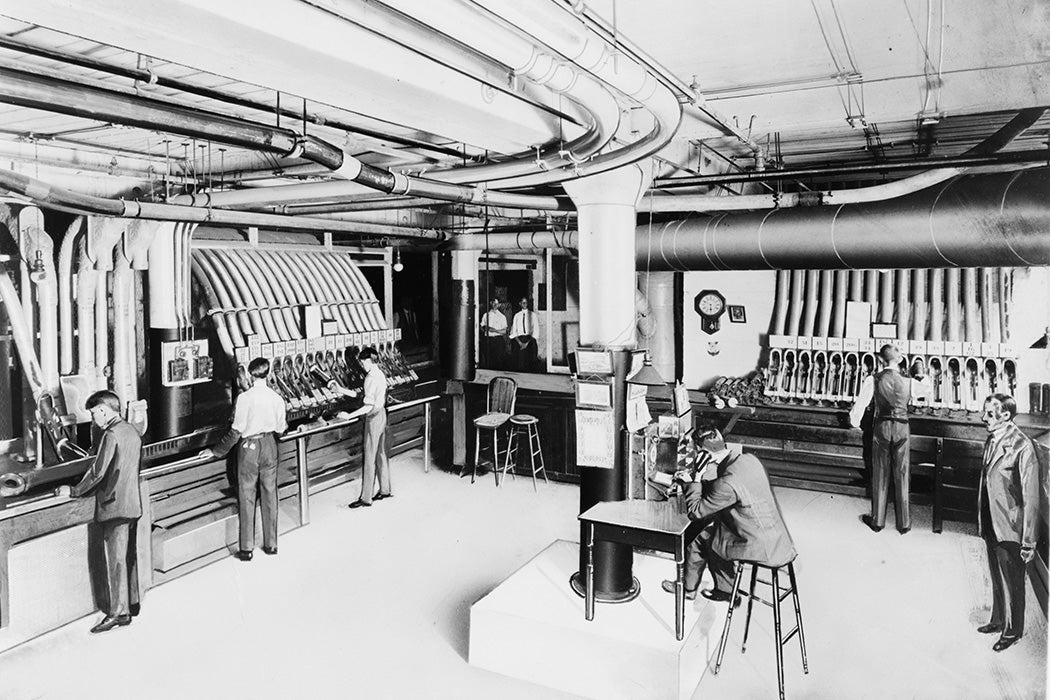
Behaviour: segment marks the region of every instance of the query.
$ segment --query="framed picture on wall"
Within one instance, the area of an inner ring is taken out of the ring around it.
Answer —
[[[733,323],[746,323],[746,317],[745,306],[741,305],[728,305],[727,307],[729,319]]]

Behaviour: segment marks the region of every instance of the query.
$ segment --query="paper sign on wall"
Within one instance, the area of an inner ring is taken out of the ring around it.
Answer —
[[[610,469],[614,468],[614,445],[615,437],[613,417],[614,413],[610,411],[598,411],[577,409],[575,413],[577,466],[589,466]]]

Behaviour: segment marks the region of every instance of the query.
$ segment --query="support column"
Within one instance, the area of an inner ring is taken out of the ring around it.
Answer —
[[[647,338],[639,338],[639,346],[648,348],[653,366],[668,382],[676,376],[675,351],[675,276],[675,272],[663,272],[643,273],[639,272],[638,277],[638,288],[647,299],[649,308],[648,317],[652,335]]]
[[[162,385],[161,347],[164,343],[177,342],[182,339],[179,324],[177,296],[185,290],[177,288],[176,266],[180,263],[175,254],[177,230],[175,224],[165,224],[157,230],[148,249],[148,261],[149,331],[147,336],[149,365],[147,369],[150,390],[149,401],[150,420],[148,432],[153,440],[161,440],[189,433],[193,428],[192,392],[189,387],[171,387]],[[104,288],[106,278],[102,272],[98,282]],[[182,284],[189,284],[189,280],[183,280]]]
[[[444,264],[438,266],[440,270],[448,270],[447,284],[439,284],[439,295],[442,308],[439,353],[442,375],[450,379],[448,390],[452,403],[452,467],[458,467],[462,474],[465,470],[468,451],[467,417],[464,382],[472,380],[475,375],[475,296],[479,251],[452,251],[448,269]]]
[[[626,412],[626,378],[629,368],[629,349],[635,347],[635,233],[637,203],[651,181],[651,163],[646,162],[565,183],[564,187],[578,209],[580,289],[580,344],[605,346],[614,351],[613,417],[615,432],[613,469],[581,466],[580,513],[600,502],[625,500],[626,480],[623,444]],[[629,545],[597,541],[594,547],[594,585],[597,601],[618,602],[632,599],[638,592],[638,585],[632,574],[633,550]],[[573,588],[583,595],[586,548],[580,547],[580,570],[573,576]]]

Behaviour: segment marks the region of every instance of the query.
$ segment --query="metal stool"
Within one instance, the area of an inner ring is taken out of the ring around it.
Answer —
[[[509,468],[513,477],[514,471],[510,467],[512,460],[516,460],[518,447],[517,440],[520,430],[525,429],[529,445],[530,459],[534,489],[538,491],[536,474],[542,472],[545,483],[549,483],[545,470],[538,429],[538,420],[535,416],[524,414],[515,414],[509,418],[510,426],[506,459],[502,470],[504,479]],[[539,467],[536,460],[537,454],[539,458]]]
[[[798,597],[795,575],[792,562],[776,567],[740,560],[730,600],[734,601],[739,593],[744,567],[751,566],[750,590],[747,594],[748,600],[744,634],[741,651],[745,652],[753,604],[756,600],[773,608],[779,695],[781,700],[785,699],[783,660],[783,647],[797,632],[799,637],[802,661],[804,672],[808,675],[808,668],[802,619]],[[797,624],[785,637],[781,637],[781,617],[780,604],[788,595],[792,596]],[[731,601],[721,636],[714,672],[718,674],[728,637],[734,607]],[[774,600],[772,603],[754,594],[758,582],[771,586]],[[781,592],[779,574],[786,568],[790,583],[790,588]],[[767,581],[758,578],[758,572],[760,568],[770,572],[771,580]]]

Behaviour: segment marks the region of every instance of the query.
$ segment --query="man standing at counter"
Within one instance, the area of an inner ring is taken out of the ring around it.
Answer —
[[[519,310],[513,317],[510,333],[511,343],[511,349],[515,371],[528,372],[537,371],[538,353],[537,341],[534,336],[536,324],[536,314],[530,310],[528,297],[522,297],[519,301]]]
[[[990,622],[978,628],[979,633],[1001,633],[993,647],[999,653],[1017,642],[1023,634],[1025,610],[1025,567],[1033,560],[1038,536],[1039,470],[1032,441],[1013,423],[1016,412],[1016,402],[1011,396],[997,393],[986,398],[982,417],[989,433],[984,450],[979,492],[979,533],[986,542],[993,594],[993,602]]]
[[[360,497],[349,505],[350,509],[370,507],[373,501],[392,497],[389,464],[387,452],[387,379],[375,361],[376,351],[369,346],[361,350],[358,359],[365,371],[363,405],[344,417],[348,419],[364,415],[364,459]],[[348,396],[355,396],[356,392],[340,387],[334,380],[329,383],[329,388]],[[379,491],[373,498],[373,491],[378,477]]]
[[[277,555],[278,521],[278,497],[277,480],[278,452],[276,436],[287,430],[287,415],[284,399],[267,385],[271,362],[264,358],[255,358],[248,364],[248,372],[254,378],[252,387],[237,397],[232,427],[216,446],[199,452],[202,458],[224,458],[239,441],[240,447],[237,469],[239,520],[239,550],[235,556],[242,561],[251,561],[254,549],[257,490],[261,491],[261,505],[263,536],[263,551],[270,555]]]
[[[139,615],[140,597],[137,569],[136,525],[142,513],[139,480],[141,457],[141,437],[135,428],[120,417],[120,400],[114,392],[104,390],[90,394],[85,405],[94,425],[101,429],[93,443],[91,452],[95,455],[92,465],[81,481],[71,489],[67,486],[60,487],[56,493],[73,497],[83,497],[93,493],[95,500],[95,521],[100,524],[106,554],[108,589],[108,609],[103,620],[90,629],[91,633],[99,633],[130,624],[133,616]]]
[[[504,369],[508,347],[508,340],[507,336],[508,326],[506,317],[500,309],[500,300],[494,296],[489,303],[489,310],[482,316],[480,325],[483,332],[485,356],[485,367],[493,369]]]
[[[896,525],[902,535],[911,529],[909,498],[910,462],[910,431],[907,405],[912,398],[928,398],[930,391],[929,380],[925,377],[914,379],[903,376],[900,370],[901,353],[894,345],[886,344],[880,350],[879,356],[884,365],[883,369],[864,379],[857,399],[849,414],[850,425],[859,429],[865,410],[871,405],[873,409],[872,446],[871,513],[862,517],[865,524],[876,533],[884,528],[891,475],[894,481]]]

